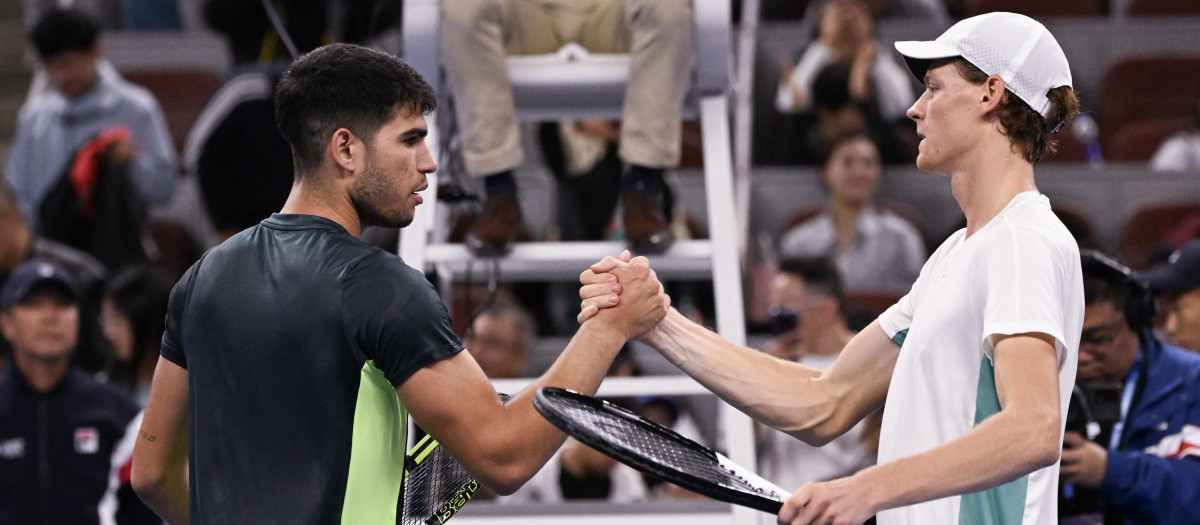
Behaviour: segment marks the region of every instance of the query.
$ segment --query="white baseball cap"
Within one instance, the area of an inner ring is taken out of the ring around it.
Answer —
[[[962,57],[988,75],[999,75],[1005,82],[1006,88],[1044,116],[1049,112],[1050,106],[1047,94],[1052,88],[1072,85],[1072,79],[1067,59],[1057,41],[1042,24],[1024,15],[1005,12],[994,12],[967,18],[955,24],[933,41],[900,41],[893,45],[903,55],[910,70],[922,83],[931,60],[958,57]]]

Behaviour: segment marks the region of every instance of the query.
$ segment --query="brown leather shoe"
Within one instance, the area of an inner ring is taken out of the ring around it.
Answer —
[[[505,255],[511,251],[513,243],[520,237],[528,237],[527,231],[518,202],[513,194],[499,193],[488,198],[485,203],[482,211],[469,228],[465,237],[465,244],[472,253],[479,257],[496,257]]]
[[[636,253],[657,254],[664,252],[673,241],[670,225],[663,211],[664,206],[662,193],[641,189],[631,189],[623,193],[623,221],[625,229],[625,235],[631,251]]]

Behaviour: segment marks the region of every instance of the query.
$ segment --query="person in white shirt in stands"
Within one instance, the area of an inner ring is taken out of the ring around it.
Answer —
[[[1156,171],[1200,171],[1200,100],[1197,100],[1195,108],[1195,121],[1190,129],[1173,134],[1158,147],[1150,161],[1152,169]]]
[[[767,354],[819,370],[825,369],[833,364],[844,347],[856,333],[848,327],[842,308],[842,285],[838,270],[830,258],[790,258],[779,262],[779,272],[772,281],[770,317],[773,337],[763,349]],[[878,445],[879,413],[875,413],[825,446],[814,447],[778,430],[763,428],[757,435],[759,474],[783,487],[797,487],[809,482],[830,480],[850,475],[875,463],[875,455]]]
[[[828,192],[828,199],[820,213],[784,232],[779,241],[779,252],[785,257],[811,257],[826,256],[835,260],[846,289],[855,291],[868,290],[894,292],[898,295],[908,290],[916,279],[927,256],[922,235],[913,224],[895,213],[877,205],[876,195],[883,168],[878,147],[865,131],[859,130],[836,137],[830,143],[821,170],[822,187]]]
[[[917,166],[926,172],[949,176],[951,189],[966,218],[967,226],[949,237],[930,258],[909,293],[854,337],[830,369],[819,371],[732,344],[673,310],[643,338],[671,361],[728,402],[763,423],[813,444],[825,444],[886,403],[877,464],[843,479],[802,485],[788,498],[778,516],[779,524],[861,523],[876,514],[880,525],[979,523],[1056,524],[1058,468],[1067,405],[1074,382],[1084,307],[1080,259],[1076,243],[1034,184],[1034,166],[1053,146],[1052,136],[1079,111],[1067,59],[1053,36],[1039,23],[1020,14],[991,13],[962,20],[931,42],[897,42],[896,47],[927,88],[908,112],[921,138]],[[610,256],[581,275],[582,320],[612,301],[610,270],[626,263]]]

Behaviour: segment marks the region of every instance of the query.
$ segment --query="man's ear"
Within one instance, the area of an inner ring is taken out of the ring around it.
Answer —
[[[345,171],[354,172],[359,169],[365,152],[362,141],[352,132],[345,128],[338,128],[331,136],[327,146],[329,155],[340,168]]]
[[[997,75],[990,75],[979,88],[980,98],[980,115],[985,116],[999,109],[1006,93],[1005,84],[1004,80]]]

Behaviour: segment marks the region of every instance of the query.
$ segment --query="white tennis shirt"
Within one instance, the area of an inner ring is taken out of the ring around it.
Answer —
[[[1080,260],[1076,242],[1051,210],[1048,199],[1033,191],[1019,194],[996,217],[968,239],[962,229],[945,241],[925,264],[911,291],[878,318],[888,337],[902,344],[887,396],[878,457],[880,464],[921,453],[960,437],[1000,409],[995,385],[992,355],[996,335],[1038,332],[1053,336],[1058,357],[1059,399],[1064,421],[1075,376],[1084,305]],[[971,524],[1056,525],[1058,467],[1057,463],[1006,484],[976,493],[936,500],[878,513],[880,525]]]

